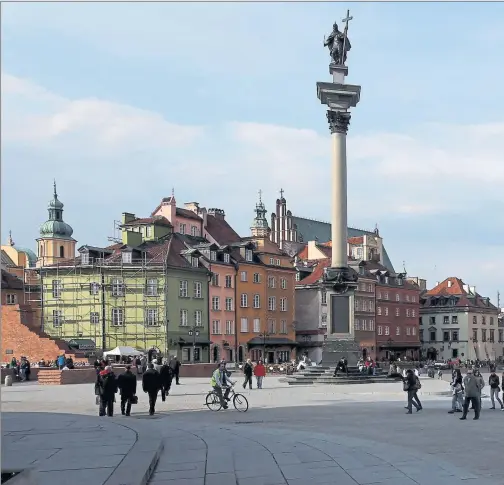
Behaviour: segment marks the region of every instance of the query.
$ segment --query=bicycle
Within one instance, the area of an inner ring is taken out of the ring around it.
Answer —
[[[235,409],[240,412],[246,412],[249,406],[248,401],[244,395],[235,392],[232,385],[230,388],[230,392],[227,400],[232,400]],[[207,394],[205,403],[209,410],[214,411],[218,411],[222,409],[222,406],[219,397],[216,392],[213,390]]]

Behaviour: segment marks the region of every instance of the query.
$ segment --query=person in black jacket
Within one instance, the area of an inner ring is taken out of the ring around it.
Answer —
[[[253,367],[250,359],[248,359],[244,366],[243,370],[245,378],[243,385],[244,390],[245,389],[248,383],[250,389],[252,389],[252,383]]]
[[[495,398],[500,405],[501,409],[504,409],[503,403],[499,397],[500,387],[500,382],[499,378],[495,372],[496,371],[492,371],[489,377],[490,395],[492,406],[490,409],[495,409]]]
[[[142,383],[143,391],[149,395],[149,415],[154,415],[158,391],[161,389],[161,380],[159,372],[156,371],[153,364],[149,362],[147,371],[143,374]]]
[[[160,371],[161,387],[161,393],[162,401],[165,401],[166,397],[169,393],[171,387],[173,376],[173,372],[170,366],[168,365],[166,359],[162,366]]]
[[[100,396],[100,400],[99,415],[112,417],[113,415],[115,396],[118,390],[116,377],[112,370],[112,366],[107,366],[104,370],[99,373],[95,387],[95,393]]]
[[[137,382],[136,377],[131,371],[131,366],[127,365],[125,373],[118,376],[117,383],[118,387],[121,393],[121,411],[122,415],[130,416],[131,408],[132,404],[132,400],[136,393]]]
[[[179,385],[179,373],[181,364],[177,357],[173,356],[170,361],[169,365],[171,368],[176,381],[176,385]]]

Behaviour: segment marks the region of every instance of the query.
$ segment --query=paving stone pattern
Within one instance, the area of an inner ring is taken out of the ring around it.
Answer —
[[[451,464],[439,460],[435,457],[416,452],[409,452],[394,446],[382,446],[377,443],[346,437],[331,436],[326,434],[294,431],[251,425],[190,427],[183,429],[169,429],[164,449],[149,485],[304,485],[308,483],[316,485],[379,485],[496,485],[500,482],[479,477]]]

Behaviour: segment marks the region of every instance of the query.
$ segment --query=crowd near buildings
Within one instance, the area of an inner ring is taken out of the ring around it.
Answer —
[[[71,226],[63,220],[64,205],[59,199],[54,184],[54,194],[48,205],[48,220],[42,224],[34,250],[16,245],[10,233],[7,244],[1,246],[2,282],[2,362],[8,362],[13,355],[25,355],[32,360],[55,359],[59,351],[91,353],[124,345],[155,354],[177,355],[183,363],[194,362],[264,360],[268,363],[284,363],[306,354],[314,363],[321,360],[330,306],[322,281],[331,256],[331,224],[295,216],[289,209],[282,189],[269,222],[265,204],[259,194],[249,234],[240,236],[228,221],[223,209],[201,207],[197,202],[178,205],[174,193],[159,202],[150,215],[123,212],[117,237],[105,246],[78,245]],[[501,360],[504,355],[504,325],[500,309],[458,277],[449,277],[429,289],[425,280],[395,269],[377,227],[370,231],[348,228],[348,251],[350,268],[358,274],[358,286],[353,298],[352,324],[364,358],[383,360],[395,358],[446,360]]]

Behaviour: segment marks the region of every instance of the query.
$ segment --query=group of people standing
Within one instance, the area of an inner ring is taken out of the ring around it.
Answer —
[[[121,413],[126,416],[130,416],[132,404],[138,404],[137,389],[137,377],[131,370],[131,366],[127,364],[125,372],[117,377],[108,362],[102,361],[99,366],[95,366],[97,370],[97,377],[95,385],[95,393],[99,407],[99,415],[112,417],[114,413],[114,405],[116,393],[120,390],[121,400]],[[148,395],[149,403],[149,415],[154,415],[157,398],[160,390],[163,403],[170,391],[173,378],[179,386],[179,378],[180,362],[175,356],[169,361],[158,358],[155,364],[149,363],[146,371],[142,373],[142,391]]]
[[[251,390],[252,388],[252,376],[255,375],[257,384],[257,389],[262,389],[263,380],[266,375],[266,369],[262,361],[263,360],[259,360],[256,365],[253,364],[249,358],[243,367],[243,371],[245,378],[243,385],[244,390],[248,385]]]

